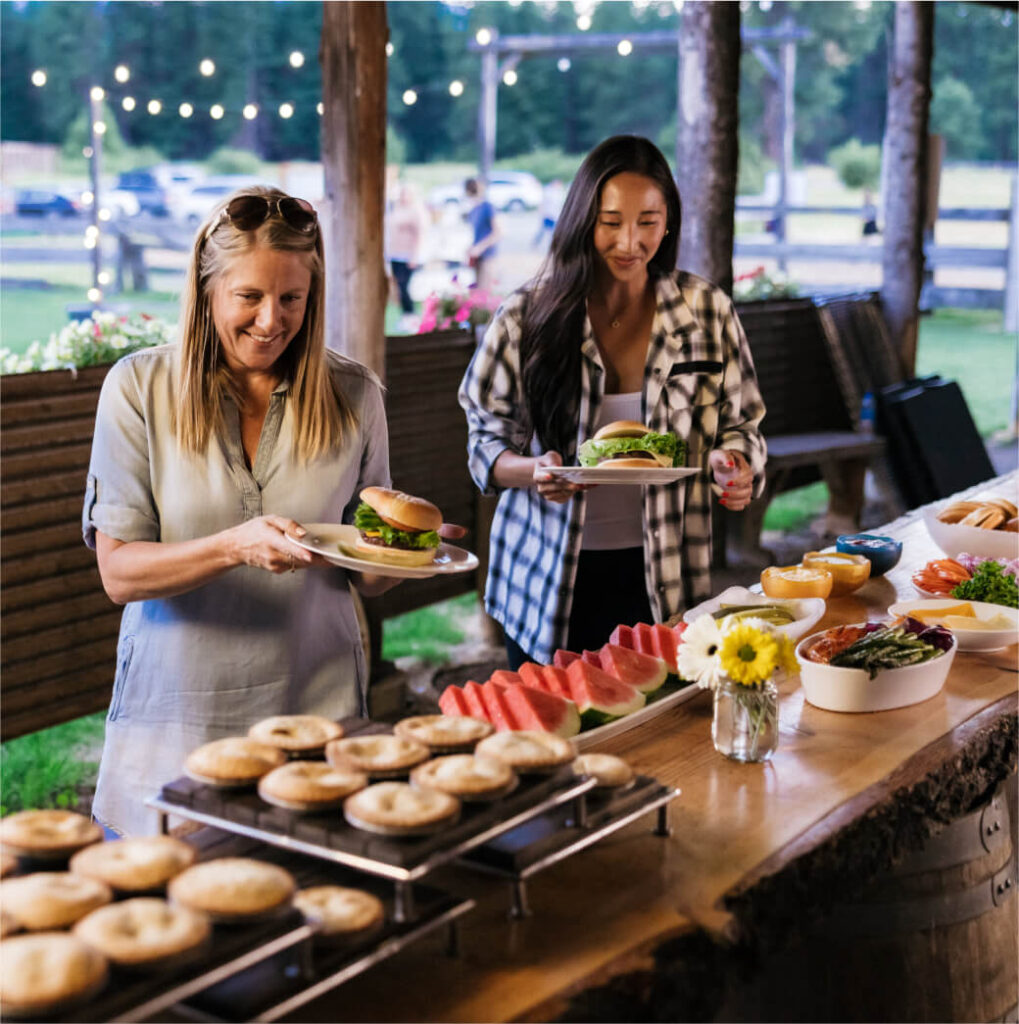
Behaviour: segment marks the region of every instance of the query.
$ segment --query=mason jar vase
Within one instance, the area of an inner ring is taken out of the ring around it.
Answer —
[[[778,746],[779,731],[778,689],[770,678],[757,688],[743,686],[726,679],[719,683],[714,692],[712,739],[716,750],[734,760],[747,763],[767,761]]]

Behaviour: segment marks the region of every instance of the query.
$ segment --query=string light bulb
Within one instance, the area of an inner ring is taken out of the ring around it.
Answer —
[[[571,62],[569,58],[565,57],[561,57],[557,62],[557,69],[562,73],[568,72],[571,68]]]
[[[147,105],[147,110],[149,114],[155,116],[162,112],[162,104],[160,100],[156,99],[151,99]]]
[[[247,120],[253,120],[257,117],[258,111],[257,105],[253,103],[249,103],[244,106],[242,112],[242,116]]]
[[[35,69],[31,75],[31,81],[34,86],[42,88],[47,82],[47,73],[42,69]]]
[[[633,50],[633,45],[631,41],[627,39],[622,39],[617,46],[617,51],[619,55],[625,57],[630,55]]]
[[[98,213],[98,217],[100,221],[106,222],[110,221],[112,217],[111,211],[107,208],[104,207],[99,209]]]
[[[585,13],[578,16],[576,22],[578,30],[585,32],[591,28],[592,22],[591,16]]]
[[[215,74],[216,68],[215,64],[210,58],[204,58],[199,64],[199,70],[202,75],[206,77],[210,77]]]
[[[305,62],[305,55],[300,51],[295,50],[290,53],[289,58],[289,62],[292,67],[296,69],[302,67]]]
[[[108,285],[112,279],[110,272],[103,270],[97,276],[97,280],[100,285]]]
[[[124,110],[130,112],[134,110],[136,106],[136,100],[131,96],[125,96],[122,100],[121,105]]]
[[[324,103],[320,100],[316,105],[317,112],[320,116],[324,114]]]
[[[93,133],[99,136],[106,134],[107,128],[106,123],[100,120],[93,122],[92,127]]]
[[[512,87],[518,82],[518,76],[516,71],[512,69],[508,69],[502,76],[502,80],[506,86]]]
[[[385,50],[387,57],[391,57],[393,55],[395,48],[393,42],[386,42]]]
[[[490,29],[483,27],[477,31],[475,38],[477,43],[481,46],[488,46],[492,40],[492,33]]]
[[[194,108],[192,104],[188,102],[182,102],[179,107],[179,115],[183,118],[190,118],[194,112]]]
[[[223,106],[219,104],[214,104],[210,109],[210,117],[215,120],[219,120],[223,118],[225,113],[225,110]]]
[[[102,290],[93,287],[88,290],[86,294],[89,301],[93,303],[99,303],[102,299]]]
[[[454,97],[458,97],[462,95],[464,91],[464,85],[462,81],[458,80],[453,80],[449,86],[449,93]]]
[[[414,105],[417,101],[418,97],[417,93],[412,89],[408,89],[402,94],[402,99],[405,105],[410,106]]]
[[[92,100],[99,102],[105,98],[105,90],[100,86],[93,86],[90,91],[90,96]]]
[[[127,82],[130,78],[130,70],[125,64],[119,64],[114,70],[114,77],[117,82],[122,84]]]
[[[286,102],[279,106],[278,111],[280,117],[284,119],[288,119],[292,117],[295,111],[293,104]]]

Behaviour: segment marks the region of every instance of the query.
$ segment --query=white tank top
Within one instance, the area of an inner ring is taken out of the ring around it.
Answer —
[[[597,486],[586,492],[586,506],[582,542],[582,549],[595,550],[638,548],[643,547],[643,489],[638,486]],[[607,394],[603,396],[594,429],[617,420],[641,420],[641,392],[620,394]]]

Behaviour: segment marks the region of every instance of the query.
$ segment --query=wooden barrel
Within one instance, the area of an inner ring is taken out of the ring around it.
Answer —
[[[1015,805],[1002,788],[986,806],[958,820],[865,891],[856,901],[841,904],[793,948],[766,960],[757,979],[726,1008],[726,1020],[954,1022],[1016,1021],[1019,956],[1017,941],[1016,864],[1010,811]]]

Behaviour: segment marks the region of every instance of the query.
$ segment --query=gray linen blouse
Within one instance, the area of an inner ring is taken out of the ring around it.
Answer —
[[[143,803],[165,783],[180,776],[185,755],[204,741],[241,733],[262,717],[289,712],[316,713],[336,718],[365,711],[367,682],[364,658],[345,570],[317,568],[279,575],[251,567],[238,567],[185,595],[127,603],[122,618],[113,691],[93,812],[99,821],[127,835],[155,831],[156,817]],[[181,541],[207,536],[264,514],[280,514],[302,522],[351,522],[361,488],[371,485],[389,486],[388,437],[380,382],[367,368],[329,351],[329,371],[357,420],[338,450],[305,464],[293,452],[294,421],[286,381],[273,392],[252,469],[248,469],[243,453],[238,408],[228,399],[224,408],[227,436],[214,438],[202,457],[180,452],[171,423],[176,346],[163,346],[126,356],[109,371],[100,396],[83,513],[84,540],[94,549],[96,529],[119,541]]]

